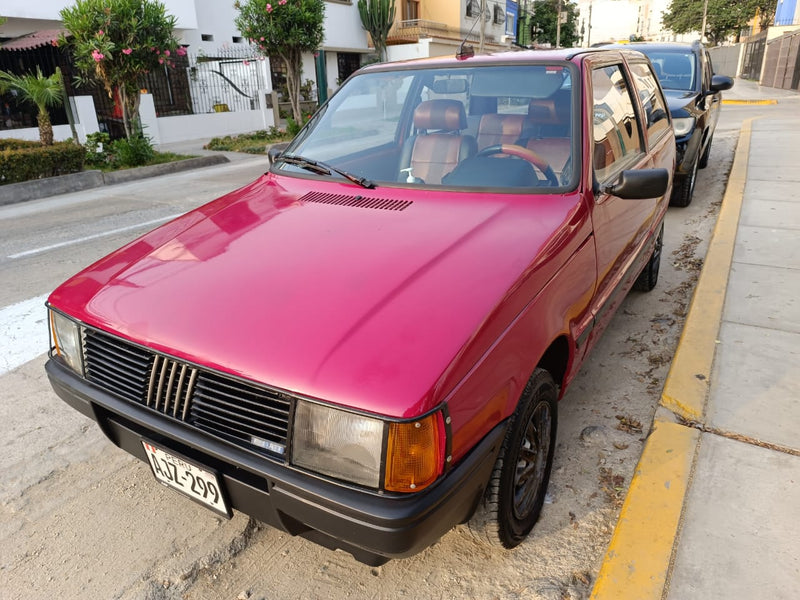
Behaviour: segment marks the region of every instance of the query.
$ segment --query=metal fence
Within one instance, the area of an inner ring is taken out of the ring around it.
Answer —
[[[767,31],[763,31],[745,41],[745,50],[741,75],[744,78],[757,81],[760,80],[762,64],[766,45]]]
[[[44,76],[48,77],[54,73],[57,67],[61,67],[63,77],[68,93],[71,89],[71,80],[69,68],[65,66],[66,61],[64,53],[61,49],[49,45],[34,49],[23,51],[0,50],[0,70],[19,75],[36,73],[36,67],[40,68]],[[0,95],[0,130],[16,129],[32,127],[37,127],[37,107],[31,103],[22,101],[17,92],[9,90]],[[52,125],[62,125],[68,122],[66,113],[63,107],[49,109]]]
[[[165,65],[143,77],[139,82],[140,91],[152,94],[157,117],[255,110],[259,108],[258,91],[271,89],[265,58],[253,55],[252,51],[221,50],[211,55],[204,54],[176,56],[172,65]],[[100,128],[114,138],[123,136],[122,115],[117,95],[110,97],[105,90],[90,89],[95,102]]]
[[[796,90],[800,89],[800,32],[793,32],[769,41],[767,45],[761,84],[766,86],[779,88]]]

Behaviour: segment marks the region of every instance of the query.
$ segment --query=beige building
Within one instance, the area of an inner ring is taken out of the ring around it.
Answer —
[[[387,40],[389,60],[394,60],[454,54],[466,37],[478,52],[482,36],[485,51],[498,51],[510,49],[515,39],[516,19],[519,7],[517,0],[484,0],[483,23],[478,18],[481,12],[482,0],[396,0],[395,24]]]

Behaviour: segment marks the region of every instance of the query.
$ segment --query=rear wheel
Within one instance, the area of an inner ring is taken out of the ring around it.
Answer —
[[[512,419],[484,496],[475,514],[469,523],[469,529],[478,541],[496,547],[513,548],[524,540],[540,516],[551,472],[557,425],[557,387],[551,375],[543,369],[536,369],[525,389]]]
[[[689,174],[675,180],[676,184],[673,190],[670,202],[670,206],[684,207],[688,206],[692,200],[699,163],[699,159],[696,157]]]
[[[648,292],[655,288],[658,280],[663,243],[663,238],[664,226],[663,222],[657,236],[655,246],[650,258],[639,276],[633,285],[633,289],[644,292]]]

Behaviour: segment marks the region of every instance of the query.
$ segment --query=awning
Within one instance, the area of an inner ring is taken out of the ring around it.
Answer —
[[[0,46],[0,50],[4,50],[23,51],[38,48],[44,46],[51,45],[58,40],[62,33],[66,35],[67,31],[62,29],[54,29],[50,30],[42,30],[31,33],[3,43]]]

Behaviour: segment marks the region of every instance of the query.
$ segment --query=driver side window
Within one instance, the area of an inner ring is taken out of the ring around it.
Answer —
[[[635,162],[643,155],[642,140],[637,122],[631,90],[620,64],[594,68],[592,75],[593,101],[593,139],[594,143],[593,164],[596,181],[601,182]]]

